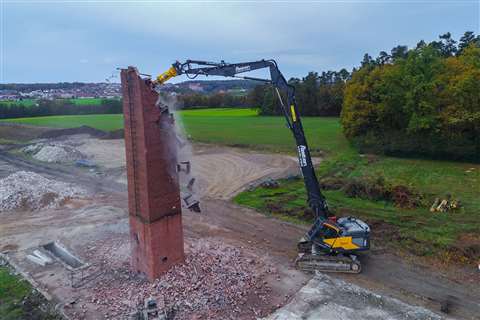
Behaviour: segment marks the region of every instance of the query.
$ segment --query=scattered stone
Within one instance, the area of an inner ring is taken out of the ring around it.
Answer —
[[[82,153],[73,147],[60,143],[57,142],[53,143],[39,143],[28,146],[23,148],[23,152],[30,155],[35,159],[41,161],[51,163],[63,163],[74,162],[78,160],[86,158]]]
[[[22,171],[18,171],[0,180],[0,212],[9,210],[22,209],[37,210],[43,208],[54,208],[59,206],[69,199],[86,195],[84,190],[67,183],[51,180],[33,172]]]

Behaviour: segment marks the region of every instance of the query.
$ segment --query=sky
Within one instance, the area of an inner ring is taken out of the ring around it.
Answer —
[[[318,72],[358,66],[365,52],[376,57],[381,50],[388,51],[396,45],[414,46],[421,39],[428,42],[437,39],[439,35],[450,31],[456,40],[466,31],[480,32],[480,0],[424,1],[407,0],[329,1],[209,1],[201,3],[194,1],[79,1],[26,1],[0,0],[1,38],[0,83],[65,82],[79,81],[90,82],[119,81],[117,68],[134,65],[143,73],[155,75],[164,71],[176,60],[195,59],[212,61],[241,62],[275,58],[286,77],[303,77],[310,71]],[[176,81],[186,80],[179,77]]]

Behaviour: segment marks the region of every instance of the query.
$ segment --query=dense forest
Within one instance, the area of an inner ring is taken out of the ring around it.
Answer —
[[[0,107],[0,119],[7,119],[23,117],[49,116],[52,115],[69,115],[92,114],[109,114],[122,113],[122,104],[120,100],[110,99],[103,99],[99,105],[76,105],[67,99],[58,99],[56,100],[38,100],[37,104],[33,106],[27,106],[20,103],[16,103],[2,104]]]
[[[413,50],[401,45],[391,50],[391,54],[382,51],[378,58],[374,59],[368,55],[364,57],[361,67],[353,73],[352,78],[346,85],[341,120],[346,137],[362,150],[397,155],[415,154],[438,158],[450,158],[475,161],[480,161],[480,39],[471,32],[466,32],[457,43],[449,33],[440,36],[440,40],[428,44],[421,40]]]

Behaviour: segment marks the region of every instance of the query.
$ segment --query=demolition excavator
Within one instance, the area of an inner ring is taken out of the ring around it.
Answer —
[[[296,265],[299,269],[309,272],[319,271],[330,272],[359,273],[362,265],[357,257],[358,252],[369,250],[370,244],[370,228],[366,223],[356,217],[345,217],[337,218],[329,211],[326,200],[321,192],[315,172],[295,99],[295,89],[283,76],[274,60],[264,60],[241,63],[212,62],[193,60],[187,60],[183,62],[176,62],[165,72],[159,75],[153,82],[159,85],[176,76],[185,75],[191,79],[201,76],[214,76],[231,77],[262,82],[273,86],[278,97],[286,122],[286,126],[292,131],[297,147],[298,159],[307,192],[307,202],[314,214],[315,219],[311,228],[298,243],[298,256],[296,260]],[[247,76],[241,74],[261,69],[269,69],[270,79],[265,79]]]

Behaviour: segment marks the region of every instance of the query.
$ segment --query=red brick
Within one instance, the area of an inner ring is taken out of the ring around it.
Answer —
[[[167,112],[162,112],[156,105],[158,94],[154,91],[149,83],[139,77],[136,68],[131,67],[121,71],[125,133],[130,224],[132,243],[132,262],[135,269],[146,274],[151,280],[168,270],[173,264],[182,262],[184,258],[180,195],[179,190],[178,174],[176,170],[177,156],[174,124],[172,115]]]

